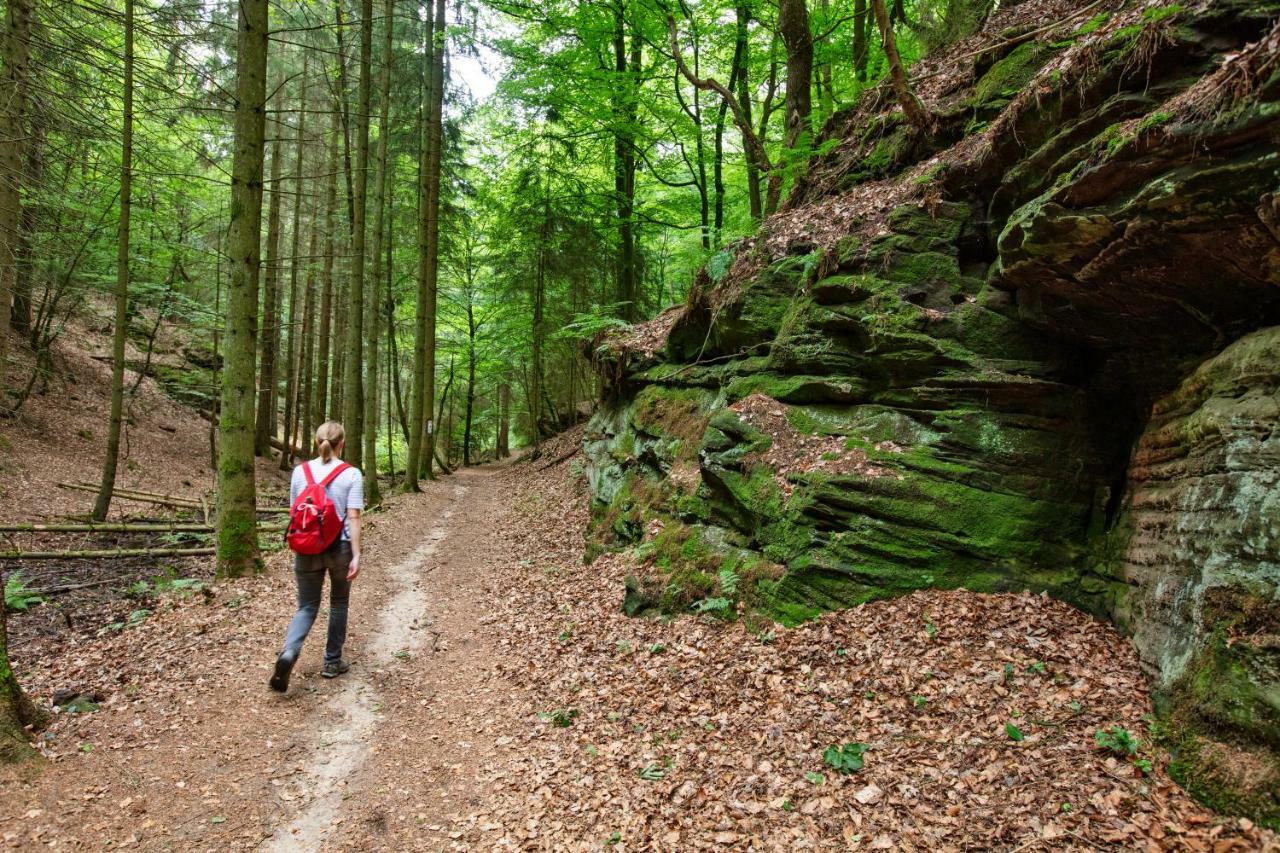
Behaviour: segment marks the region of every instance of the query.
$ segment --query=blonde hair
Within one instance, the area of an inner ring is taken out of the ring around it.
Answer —
[[[345,439],[345,431],[343,425],[336,421],[328,421],[318,427],[315,434],[315,441],[318,453],[324,462],[328,462],[335,457],[336,447]]]

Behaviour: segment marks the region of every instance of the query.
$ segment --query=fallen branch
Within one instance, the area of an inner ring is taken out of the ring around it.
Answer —
[[[46,524],[42,523],[21,523],[0,525],[0,533],[187,533],[210,534],[216,531],[215,525],[196,522],[165,522],[141,522],[127,523],[103,522]],[[259,522],[259,532],[272,532],[285,529],[283,525]]]
[[[145,533],[168,532],[211,533],[215,529],[212,525],[201,523],[167,522],[143,523],[105,523],[61,523],[57,524],[23,523],[0,525],[0,533]]]
[[[116,489],[112,491],[116,497],[125,500],[162,505],[174,508],[200,510],[200,502],[149,495],[132,492],[128,490]],[[99,486],[76,483],[58,483],[57,487],[73,490],[95,493],[99,492]]]
[[[539,470],[545,470],[563,462],[566,461],[579,453],[583,449],[580,447],[575,447],[567,453],[539,467]]]
[[[68,559],[113,559],[128,558],[210,556],[216,554],[216,549],[211,547],[185,549],[177,548],[153,548],[102,550],[36,551],[10,551],[0,552],[0,560],[45,560]]]

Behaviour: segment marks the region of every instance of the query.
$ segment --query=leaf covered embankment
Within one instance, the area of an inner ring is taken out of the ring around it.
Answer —
[[[682,849],[737,847],[778,850],[856,844],[872,849],[957,849],[1027,844],[1245,850],[1272,843],[1272,835],[1249,824],[1221,823],[1155,768],[1148,777],[1138,765],[1154,756],[1145,719],[1151,702],[1134,652],[1115,630],[1043,595],[925,591],[825,616],[794,629],[684,615],[668,621],[630,619],[618,607],[621,586],[637,566],[629,556],[614,552],[583,566],[581,531],[588,498],[576,459],[541,471],[518,465],[508,472],[511,509],[497,525],[513,559],[493,569],[505,594],[493,607],[510,655],[498,662],[494,676],[510,686],[519,726],[497,740],[506,747],[479,771],[487,798],[470,806],[448,833],[460,848],[559,845],[590,850],[602,843]],[[1096,732],[1124,729],[1140,746],[1133,757],[1098,746]],[[832,745],[841,756],[861,752],[863,767],[846,775],[823,758]]]
[[[1280,319],[1277,140],[1280,136],[1280,3],[1213,0],[1188,3],[1034,0],[994,15],[983,32],[916,67],[918,93],[938,125],[930,134],[910,126],[885,87],[833,118],[789,205],[751,238],[708,262],[680,313],[602,343],[609,394],[588,432],[592,552],[632,548],[641,564],[629,586],[629,611],[758,611],[793,625],[823,612],[928,588],[1047,592],[1132,633],[1144,667],[1154,675],[1180,777],[1214,804],[1280,825],[1279,652],[1264,641],[1236,642],[1243,625],[1276,632],[1275,414],[1268,402],[1280,381],[1273,357]]]

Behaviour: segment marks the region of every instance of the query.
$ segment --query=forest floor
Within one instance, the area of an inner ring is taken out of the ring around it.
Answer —
[[[935,591],[868,605],[792,629],[750,630],[744,621],[628,619],[619,608],[628,561],[619,554],[582,564],[587,496],[578,459],[473,468],[425,485],[423,494],[395,496],[371,519],[365,569],[354,590],[349,675],[321,680],[323,612],[285,697],[269,692],[265,683],[294,601],[287,554],[274,554],[262,576],[162,594],[148,617],[122,630],[31,640],[14,649],[18,672],[43,705],[63,687],[99,694],[98,708],[57,716],[41,742],[46,761],[0,775],[0,838],[13,848],[240,850],[667,849],[1128,849],[1253,850],[1277,846],[1272,833],[1207,812],[1167,779],[1161,754],[1146,743],[1149,698],[1134,653],[1114,630],[1046,597]],[[1151,775],[1095,745],[1095,731],[1118,724],[1141,736]],[[863,769],[842,776],[823,761],[827,746],[866,743]],[[560,459],[582,438],[579,429],[546,446],[542,459]]]

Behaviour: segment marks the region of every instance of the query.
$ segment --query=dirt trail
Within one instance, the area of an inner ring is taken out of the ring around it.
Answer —
[[[340,811],[343,788],[368,759],[373,732],[384,719],[381,713],[385,700],[382,691],[359,669],[354,669],[329,698],[322,711],[325,725],[318,730],[305,755],[306,768],[292,784],[299,795],[310,795],[310,803],[289,823],[280,827],[262,849],[274,851],[315,849],[326,837]],[[406,559],[384,570],[393,594],[380,607],[372,640],[360,650],[364,658],[374,667],[397,656],[409,657],[439,636],[429,630],[429,598],[426,587],[432,558],[442,544],[448,542],[456,511],[446,508],[425,535],[422,542]],[[466,482],[477,477],[469,472],[453,487],[452,500],[461,501],[469,491]],[[319,637],[323,637],[323,623],[318,623]]]
[[[219,584],[207,599],[190,595],[163,601],[138,625],[87,640],[70,635],[19,651],[18,665],[31,694],[45,705],[53,691],[71,684],[101,695],[100,711],[56,716],[44,743],[50,762],[22,769],[0,768],[0,843],[18,850],[55,843],[76,849],[127,846],[149,849],[319,850],[339,845],[368,814],[369,792],[393,776],[398,756],[387,744],[411,733],[415,741],[415,788],[438,788],[426,766],[439,768],[449,792],[465,790],[451,778],[463,737],[449,722],[465,719],[472,677],[490,650],[469,636],[478,623],[487,561],[494,559],[488,530],[510,500],[499,481],[501,467],[470,469],[425,485],[422,494],[392,496],[387,511],[369,517],[364,572],[354,587],[348,645],[351,673],[332,682],[319,678],[327,609],[323,606],[285,697],[269,692],[265,683],[295,598],[288,552],[276,553],[262,576]],[[443,824],[449,798],[441,794],[418,810]]]

